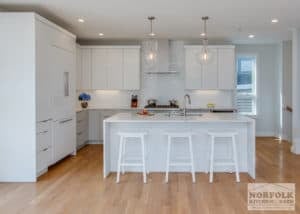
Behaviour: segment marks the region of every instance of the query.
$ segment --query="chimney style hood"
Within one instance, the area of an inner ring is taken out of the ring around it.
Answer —
[[[174,67],[176,66],[172,66],[172,60],[171,58],[172,54],[170,54],[170,41],[167,39],[157,39],[157,46],[158,44],[157,55],[156,66],[155,66],[151,68],[150,69],[145,66],[144,71],[145,73],[154,74],[168,74],[177,73],[176,69]]]

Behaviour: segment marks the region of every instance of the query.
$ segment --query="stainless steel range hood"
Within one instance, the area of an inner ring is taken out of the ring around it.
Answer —
[[[158,45],[157,62],[155,68],[149,69],[145,68],[145,73],[154,74],[173,74],[179,72],[177,71],[176,70],[172,59],[172,55],[170,52],[170,47],[171,41],[167,39],[159,39],[157,40],[156,40]]]

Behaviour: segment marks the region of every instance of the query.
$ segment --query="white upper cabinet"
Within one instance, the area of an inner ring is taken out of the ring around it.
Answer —
[[[191,90],[195,89],[206,90],[233,90],[235,87],[235,61],[234,46],[210,46],[209,49],[212,54],[212,60],[208,64],[202,65],[197,61],[197,56],[201,51],[202,46],[185,46],[185,88]]]
[[[110,90],[138,90],[140,87],[140,46],[83,46],[81,48],[82,69],[81,78],[81,88],[76,89]]]
[[[186,68],[185,83],[186,89],[198,89],[202,87],[202,68],[201,64],[197,61],[197,55],[199,52],[199,50],[197,49],[186,49],[185,60]]]
[[[236,81],[235,82],[236,77],[235,66],[235,56],[234,49],[230,48],[220,48],[218,51],[218,61],[219,69],[218,81],[219,89],[229,90],[231,89],[235,89],[235,85]]]
[[[202,66],[202,89],[214,89],[218,88],[218,50],[215,48],[210,48],[209,50],[212,55],[212,58],[210,62],[209,63]]]
[[[140,50],[138,49],[124,49],[123,56],[123,88],[126,90],[138,90],[140,87]]]
[[[82,62],[81,49],[79,45],[77,45],[76,50],[76,89],[80,89],[83,87],[81,86],[82,80]]]
[[[91,53],[91,49],[87,48],[82,48],[81,51],[81,57],[82,61],[81,65],[82,67],[81,82],[81,89],[91,89],[92,69],[91,71],[92,64],[91,61],[92,63],[91,57],[92,59]]]
[[[115,89],[119,90],[123,89],[123,49],[115,48],[117,49],[107,49],[107,88],[110,89]]]
[[[107,58],[107,50],[105,49],[92,49],[92,89],[107,89],[107,64],[106,66]]]

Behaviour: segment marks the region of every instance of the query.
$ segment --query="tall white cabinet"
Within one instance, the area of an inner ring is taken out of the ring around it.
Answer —
[[[197,59],[197,55],[201,52],[202,46],[185,46],[185,88],[189,90],[235,90],[235,81],[236,77],[235,72],[235,50],[234,46],[227,46],[209,46],[208,48],[212,55],[212,58],[210,62],[206,64],[201,65]]]
[[[140,90],[140,46],[82,46],[79,48],[77,48],[77,57],[80,61],[80,63],[77,63],[77,77],[77,90]]]
[[[57,161],[56,156],[60,158],[76,151],[75,128],[75,86],[76,52],[75,36],[37,14],[29,12],[0,12],[0,44],[2,51],[0,51],[0,72],[2,76],[0,86],[2,93],[1,97],[6,104],[0,106],[0,136],[1,140],[0,147],[0,181],[20,181],[24,182],[35,181],[38,176],[47,170],[48,166]],[[61,132],[67,132],[70,138],[59,142],[54,137]],[[61,124],[65,120],[69,120],[64,125],[64,129],[55,130],[55,124]],[[55,153],[61,145],[66,149],[64,155]]]

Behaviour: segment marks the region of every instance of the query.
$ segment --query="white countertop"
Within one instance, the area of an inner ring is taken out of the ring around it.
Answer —
[[[143,122],[176,122],[254,122],[254,119],[251,118],[246,116],[240,115],[236,113],[204,113],[200,116],[177,116],[179,115],[170,116],[169,118],[168,114],[164,113],[159,113],[155,114],[152,116],[145,116],[139,115],[133,112],[131,113],[120,113],[106,119],[103,121],[110,123],[124,122],[128,123]]]

